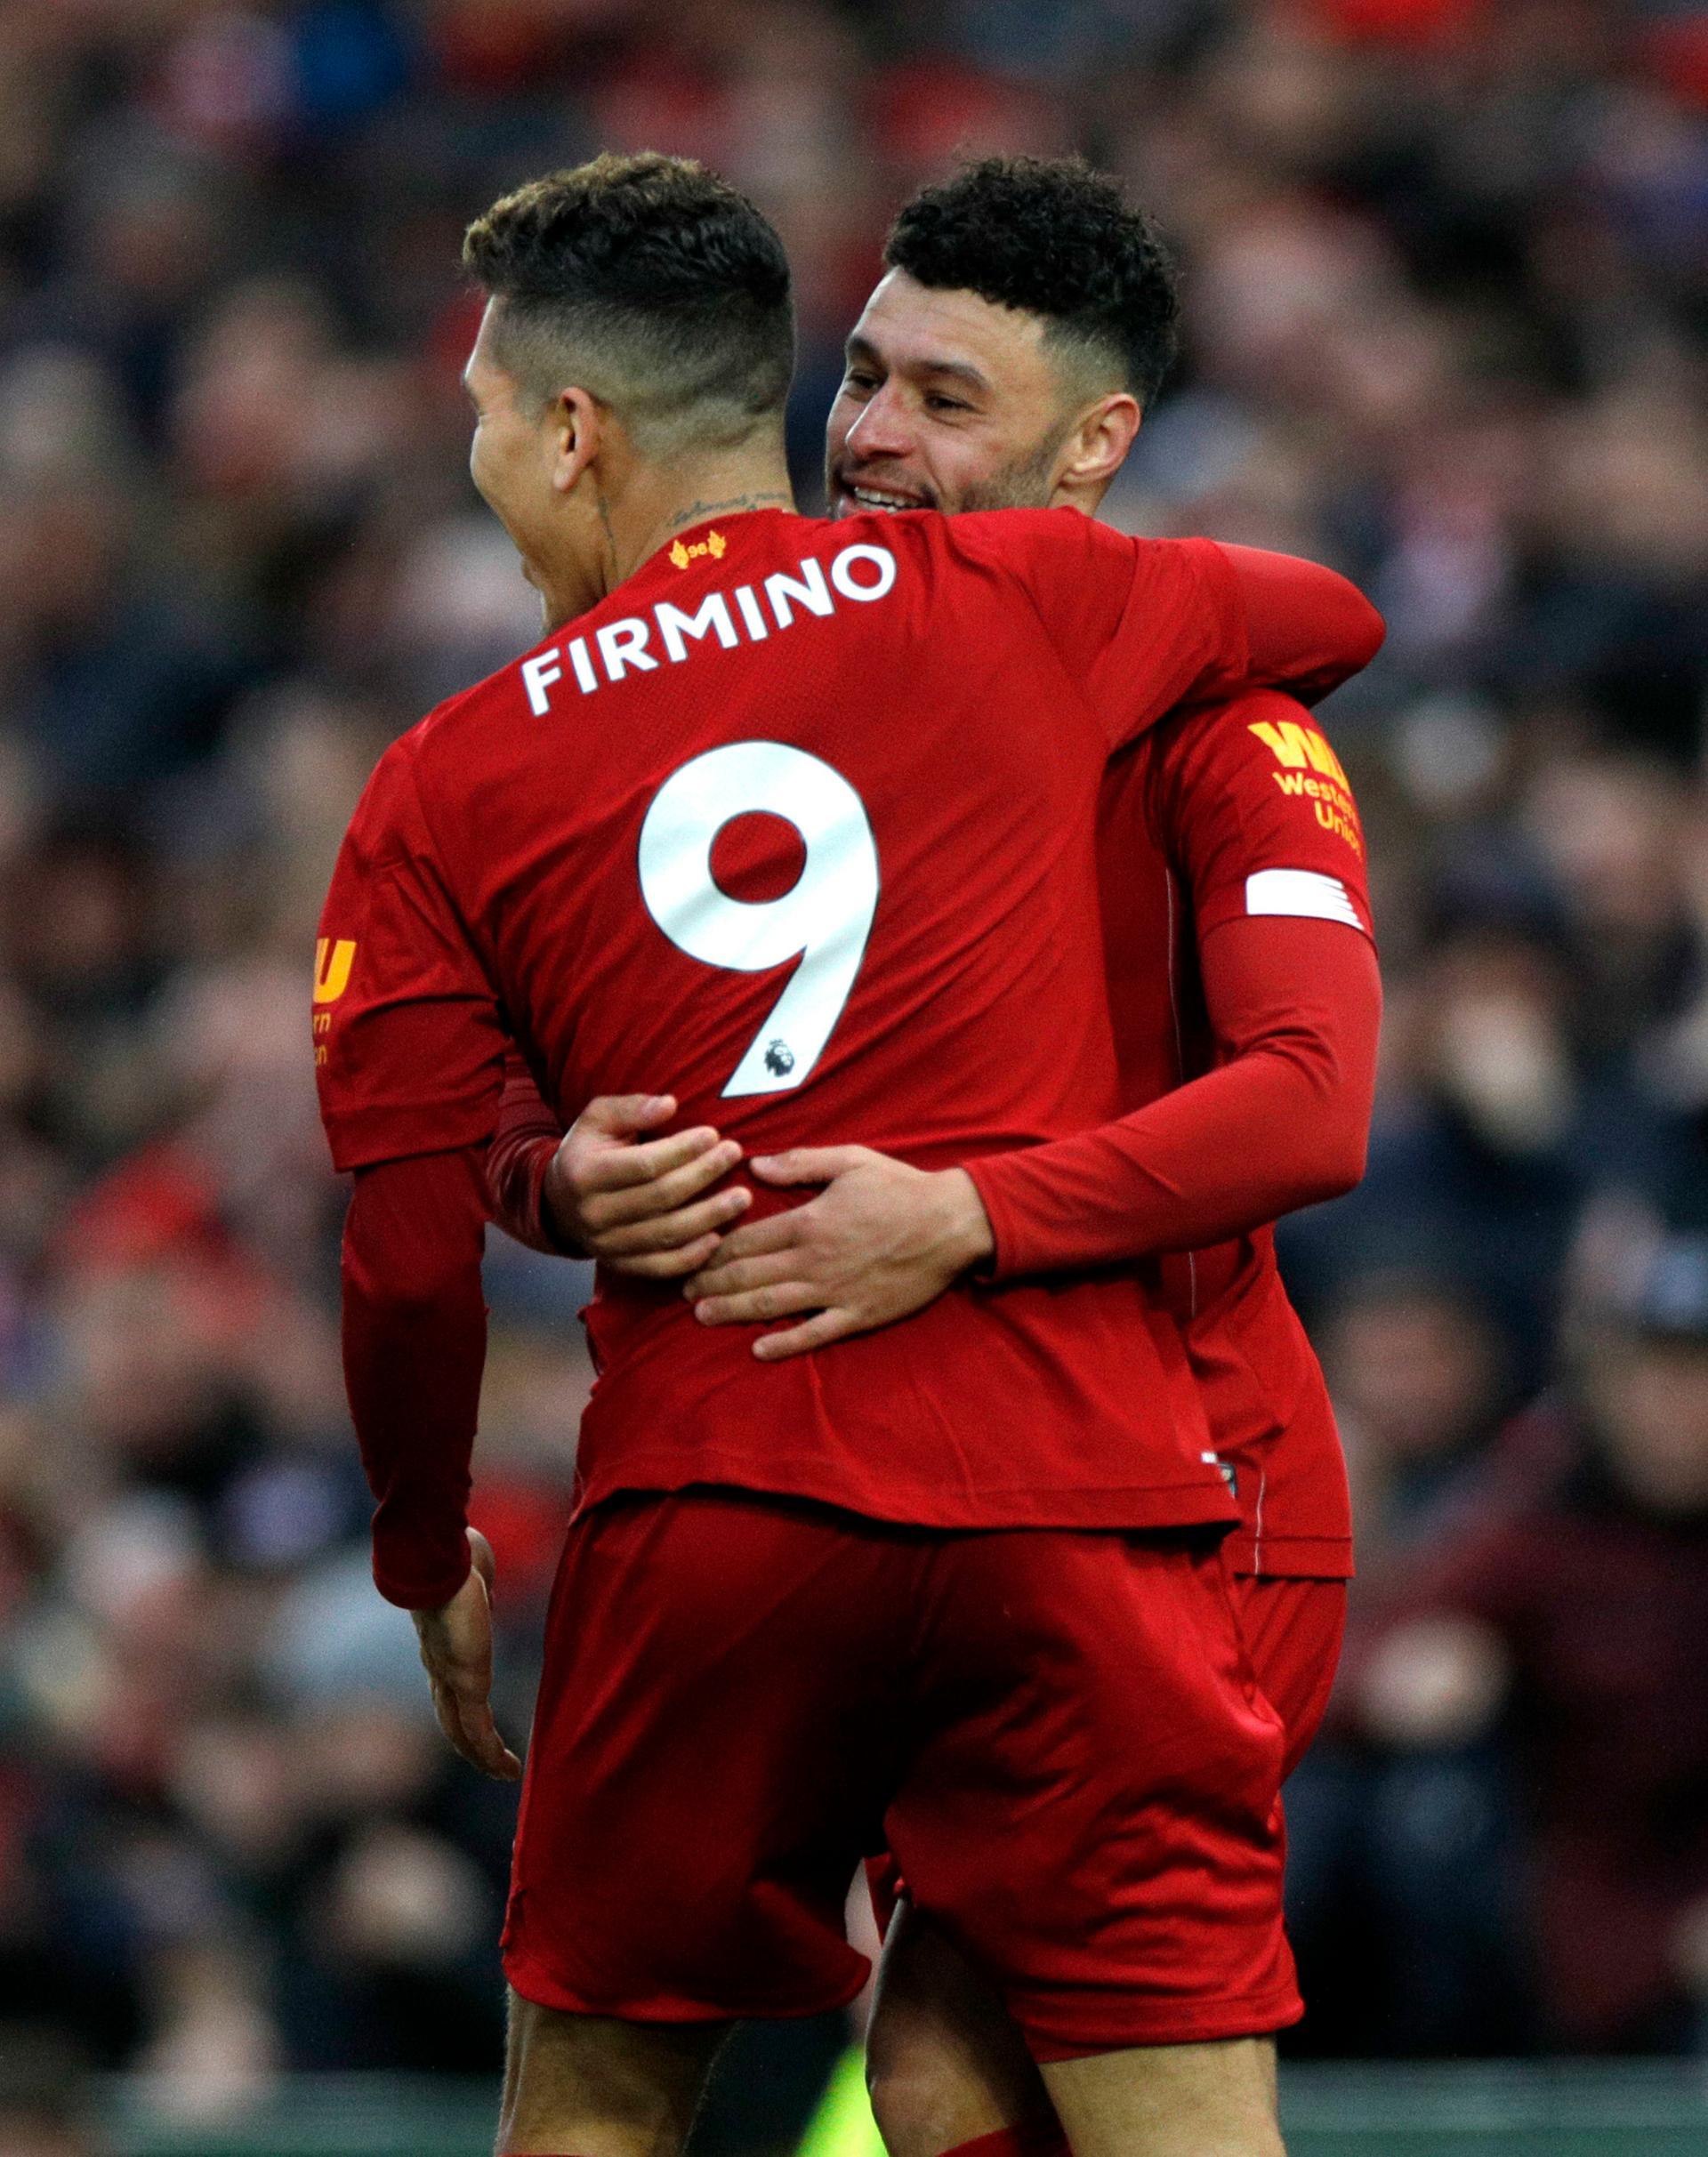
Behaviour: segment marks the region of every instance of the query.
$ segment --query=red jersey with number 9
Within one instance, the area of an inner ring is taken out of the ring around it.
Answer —
[[[567,1123],[592,1093],[673,1090],[686,1123],[710,1122],[754,1152],[828,1140],[866,1143],[927,1168],[1082,1131],[1120,1107],[1097,920],[1094,820],[1107,756],[1190,691],[1243,680],[1250,665],[1244,611],[1227,558],[1206,542],[1133,542],[1068,511],[816,521],[766,511],[685,532],[588,615],[431,716],[386,753],[350,826],[324,916],[314,1018],[323,1114],[340,1168],[486,1142],[496,1122],[503,1051],[512,1035]],[[604,1279],[588,1317],[600,1377],[582,1429],[583,1497],[712,1482],[794,1494],[921,1525],[1153,1525],[1233,1517],[1175,1332],[1129,1277],[955,1289],[906,1324],[774,1365],[753,1358],[749,1330],[701,1328],[673,1287]]]

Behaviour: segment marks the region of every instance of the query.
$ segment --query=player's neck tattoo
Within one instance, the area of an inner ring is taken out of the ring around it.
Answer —
[[[713,502],[697,500],[671,518],[665,527],[666,533],[674,532],[686,527],[715,516],[724,516],[775,506],[794,509],[793,495],[786,490],[739,495]]]

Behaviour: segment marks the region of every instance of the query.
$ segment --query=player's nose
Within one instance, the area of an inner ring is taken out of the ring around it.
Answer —
[[[866,402],[845,437],[845,448],[851,456],[863,462],[906,455],[915,446],[913,431],[902,401],[886,383]]]

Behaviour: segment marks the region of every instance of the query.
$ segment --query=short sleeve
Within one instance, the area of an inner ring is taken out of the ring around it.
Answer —
[[[1154,738],[1153,763],[1156,820],[1162,843],[1188,881],[1199,938],[1231,919],[1266,915],[1337,921],[1374,938],[1362,828],[1347,775],[1326,738],[1301,704],[1278,693],[1262,689],[1170,718]]]
[[[382,759],[353,816],[335,866],[317,942],[312,1008],[315,1067],[322,1117],[336,1168],[346,1171],[389,1160],[487,1143],[497,1121],[506,1034],[495,998],[449,895],[421,805],[407,736]]]
[[[994,541],[1003,547],[1065,668],[1083,687],[1110,747],[1130,741],[1188,694],[1204,695],[1244,682],[1250,666],[1249,645],[1238,583],[1225,554],[1208,540],[1161,541],[1127,537],[1071,509],[955,519],[955,525],[996,526]]]

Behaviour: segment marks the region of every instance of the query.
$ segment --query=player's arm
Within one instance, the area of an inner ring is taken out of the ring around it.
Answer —
[[[497,1123],[484,1163],[487,1206],[492,1220],[519,1243],[549,1255],[584,1255],[573,1240],[563,1235],[544,1197],[545,1172],[565,1134],[558,1115],[544,1101],[524,1058],[513,1046],[505,1056]]]
[[[1381,1002],[1359,819],[1346,776],[1326,739],[1295,702],[1269,691],[1171,718],[1151,745],[1151,808],[1164,849],[1186,883],[1219,1067],[1115,1125],[971,1167],[993,1227],[995,1275],[1035,1273],[1208,1244],[1346,1191],[1362,1173],[1374,1092]]]
[[[342,1243],[342,1346],[346,1388],[363,1465],[375,1505],[372,1525],[374,1573],[382,1595],[405,1609],[430,1609],[448,1603],[470,1572],[466,1510],[487,1332],[480,1273],[485,1214],[480,1153],[472,1147],[367,1166],[355,1171]]]
[[[354,1177],[343,1243],[343,1351],[346,1388],[365,1469],[375,1501],[373,1571],[382,1595],[412,1611],[441,1725],[456,1750],[487,1772],[508,1777],[520,1771],[491,1725],[489,1566],[467,1527],[466,1505],[487,1333],[479,1269],[486,1217],[484,1158],[495,1117],[506,1037],[494,994],[462,927],[422,804],[408,736],[383,759],[351,822],[333,876],[317,953],[314,1032],[317,1086],[334,1164]]]
[[[487,1336],[480,1267],[485,1220],[484,1149],[472,1147],[357,1170],[342,1243],[342,1352],[346,1388],[365,1472],[376,1504],[372,1527],[374,1575],[383,1595],[412,1612],[439,1720],[449,1742],[471,1764],[501,1779],[514,1779],[520,1765],[498,1735],[491,1713],[491,1553],[467,1525],[466,1512]]]
[[[1255,688],[1281,688],[1302,701],[1316,701],[1370,664],[1386,632],[1380,614],[1350,581],[1319,564],[1275,552],[1202,540],[1165,542],[1125,541],[1133,552],[1132,577],[1107,642],[1091,661],[1088,678],[1093,704],[1113,744],[1124,744],[1184,698],[1201,700]]]
[[[1365,938],[1321,922],[1264,921],[1219,930],[1204,952],[1204,978],[1213,1023],[1230,1060],[1124,1118],[1068,1139],[983,1158],[955,1171],[924,1171],[863,1147],[810,1148],[752,1161],[751,1172],[768,1184],[826,1186],[810,1204],[736,1231],[686,1289],[705,1324],[753,1324],[813,1312],[804,1324],[760,1339],[754,1351],[764,1360],[801,1352],[912,1314],[972,1267],[996,1279],[1068,1271],[1214,1243],[1349,1189],[1361,1176],[1374,1076],[1381,995],[1374,954]]]
[[[1371,664],[1385,637],[1385,625],[1378,610],[1349,580],[1319,564],[1273,551],[1222,543],[1206,543],[1227,563],[1235,581],[1247,646],[1246,680],[1251,687],[1273,686],[1306,705],[1313,704]]]
[[[1111,746],[1133,739],[1183,700],[1229,696],[1250,687],[1278,687],[1308,702],[1318,698],[1368,664],[1385,632],[1380,614],[1349,580],[1319,564],[1274,552],[1203,540],[1158,541],[1124,537],[1085,517],[1056,511],[957,519],[954,543],[994,558],[1016,578],[1069,674],[1080,684]]]
[[[513,1051],[506,1063],[499,1119],[485,1164],[491,1219],[518,1241],[545,1253],[592,1258],[616,1272],[645,1278],[681,1278],[705,1264],[718,1247],[720,1234],[751,1205],[752,1193],[741,1186],[712,1191],[741,1159],[741,1147],[708,1126],[649,1139],[676,1115],[677,1102],[671,1095],[596,1097],[567,1132],[540,1095],[523,1058]]]
[[[1374,1084],[1381,998],[1374,952],[1366,938],[1345,927],[1314,919],[1253,919],[1226,923],[1205,939],[1201,962],[1207,1008],[1225,1063],[1118,1122],[1067,1139],[968,1164],[992,1231],[989,1272],[997,1278],[1065,1270],[1212,1244],[1350,1189],[1362,1175]]]
[[[1381,1002],[1355,809],[1333,754],[1297,705],[1269,694],[1179,720],[1156,753],[1163,773],[1161,811],[1192,894],[1206,1003],[1222,1060],[1219,1068],[1115,1123],[1053,1144],[988,1157],[961,1171],[927,1174],[858,1148],[834,1149],[752,1163],[762,1181],[834,1181],[817,1202],[735,1234],[689,1290],[708,1323],[752,1321],[818,1310],[806,1327],[767,1337],[758,1353],[792,1353],[915,1310],[971,1264],[1002,1277],[1079,1268],[1216,1242],[1347,1189],[1361,1173],[1374,1088]]]

